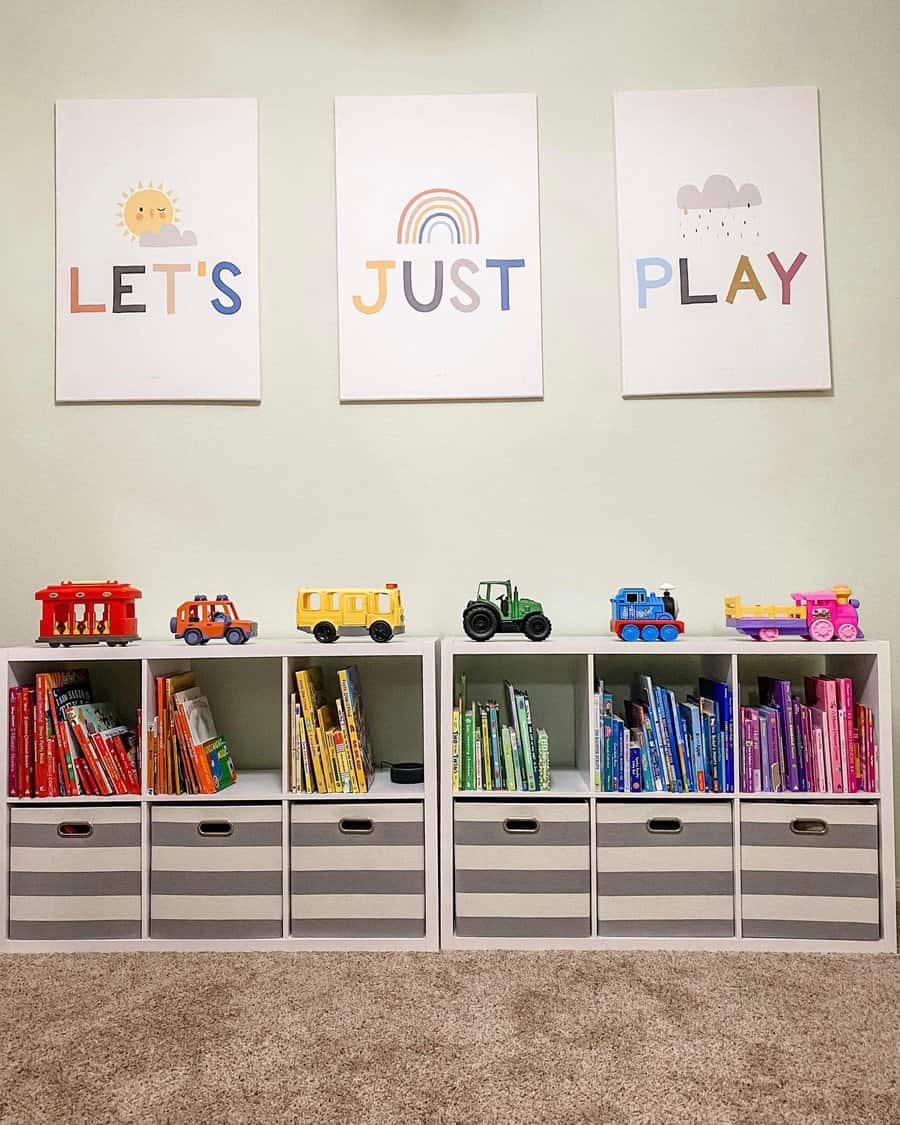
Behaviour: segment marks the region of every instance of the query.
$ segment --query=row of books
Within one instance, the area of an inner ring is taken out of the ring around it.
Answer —
[[[506,722],[502,722],[500,705],[495,701],[467,703],[465,677],[462,678],[452,718],[452,784],[454,791],[503,790],[512,792],[547,791],[551,790],[550,745],[546,730],[535,727],[528,693],[506,681],[504,685]]]
[[[624,715],[616,714],[614,697],[599,681],[594,694],[594,790],[623,793],[662,792],[717,793],[734,791],[733,700],[729,684],[701,677],[696,694],[679,703],[673,690],[653,683],[652,677],[643,674],[636,679],[631,698],[624,701]]]
[[[324,689],[322,670],[316,667],[296,671],[296,690],[291,697],[289,784],[291,792],[322,793],[366,793],[371,786],[375,771],[358,671],[355,665],[336,671],[340,695],[332,703]]]
[[[148,791],[155,794],[213,794],[233,785],[237,776],[225,738],[217,732],[208,699],[197,685],[193,672],[156,676],[155,683],[156,715],[148,726]]]
[[[87,669],[73,670],[35,673],[34,685],[9,688],[8,793],[14,797],[50,798],[72,796],[102,796],[140,793],[140,710],[137,714],[137,732],[120,723],[112,704],[104,701],[94,701]]]
[[[872,709],[854,701],[852,679],[820,675],[804,679],[804,702],[794,693],[790,680],[758,677],[758,704],[740,709],[741,783],[744,792],[778,792],[782,791],[838,793],[876,792],[878,788],[878,761],[875,720]]]

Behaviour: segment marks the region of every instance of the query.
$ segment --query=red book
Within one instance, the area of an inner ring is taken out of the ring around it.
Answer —
[[[126,792],[134,794],[140,794],[140,779],[128,753],[124,737],[127,732],[123,727],[122,733],[115,730],[103,732],[103,736],[115,757],[121,771],[126,781]]]
[[[95,782],[91,774],[86,761],[84,758],[79,757],[73,760],[74,769],[79,779],[81,790],[88,795],[99,795]]]
[[[118,763],[105,742],[102,733],[88,728],[87,735],[103,767],[105,773],[111,783],[116,794],[124,794],[128,792],[127,784],[120,770]]]
[[[97,787],[98,795],[110,795],[114,790],[112,785],[105,775],[104,771],[89,737],[80,724],[70,722],[69,727],[75,738]]]

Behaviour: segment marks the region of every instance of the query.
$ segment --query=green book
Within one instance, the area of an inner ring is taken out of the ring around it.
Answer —
[[[468,709],[464,712],[463,719],[462,763],[460,787],[463,790],[475,790],[474,721],[474,715],[472,709]]]
[[[504,725],[501,729],[501,741],[503,756],[505,777],[506,781],[506,789],[513,792],[516,788],[516,775],[510,729]]]
[[[535,791],[537,787],[537,780],[535,776],[534,763],[532,755],[525,695],[521,692],[517,691],[515,695],[524,767],[524,779],[526,783],[525,788],[529,791]]]

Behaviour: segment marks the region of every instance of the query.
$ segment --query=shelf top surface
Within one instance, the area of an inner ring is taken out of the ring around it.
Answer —
[[[482,643],[458,636],[441,638],[441,647],[455,655],[499,654],[520,655],[537,655],[544,654],[644,656],[649,655],[710,655],[783,656],[885,655],[889,650],[889,642],[881,640],[861,640],[850,642],[815,642],[804,640],[778,640],[771,642],[755,641],[735,634],[703,635],[685,635],[672,642],[625,642],[610,634],[602,635],[552,636],[543,642],[532,642],[518,635],[507,634]]]
[[[243,645],[234,646],[220,640],[201,646],[190,646],[178,639],[142,640],[118,647],[112,647],[104,643],[92,644],[74,644],[69,647],[50,648],[46,643],[0,649],[0,654],[12,661],[64,661],[73,662],[101,660],[171,660],[269,658],[293,657],[314,660],[329,658],[360,657],[429,656],[434,652],[437,637],[403,636],[381,645],[366,638],[342,638],[330,645],[321,644],[312,638],[254,639]]]

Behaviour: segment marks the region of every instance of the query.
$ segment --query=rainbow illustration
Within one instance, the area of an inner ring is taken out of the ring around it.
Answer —
[[[412,197],[402,211],[397,227],[397,242],[417,244],[430,243],[435,232],[449,233],[451,244],[477,244],[479,240],[479,226],[475,208],[467,197],[454,189],[444,188],[430,188]]]

